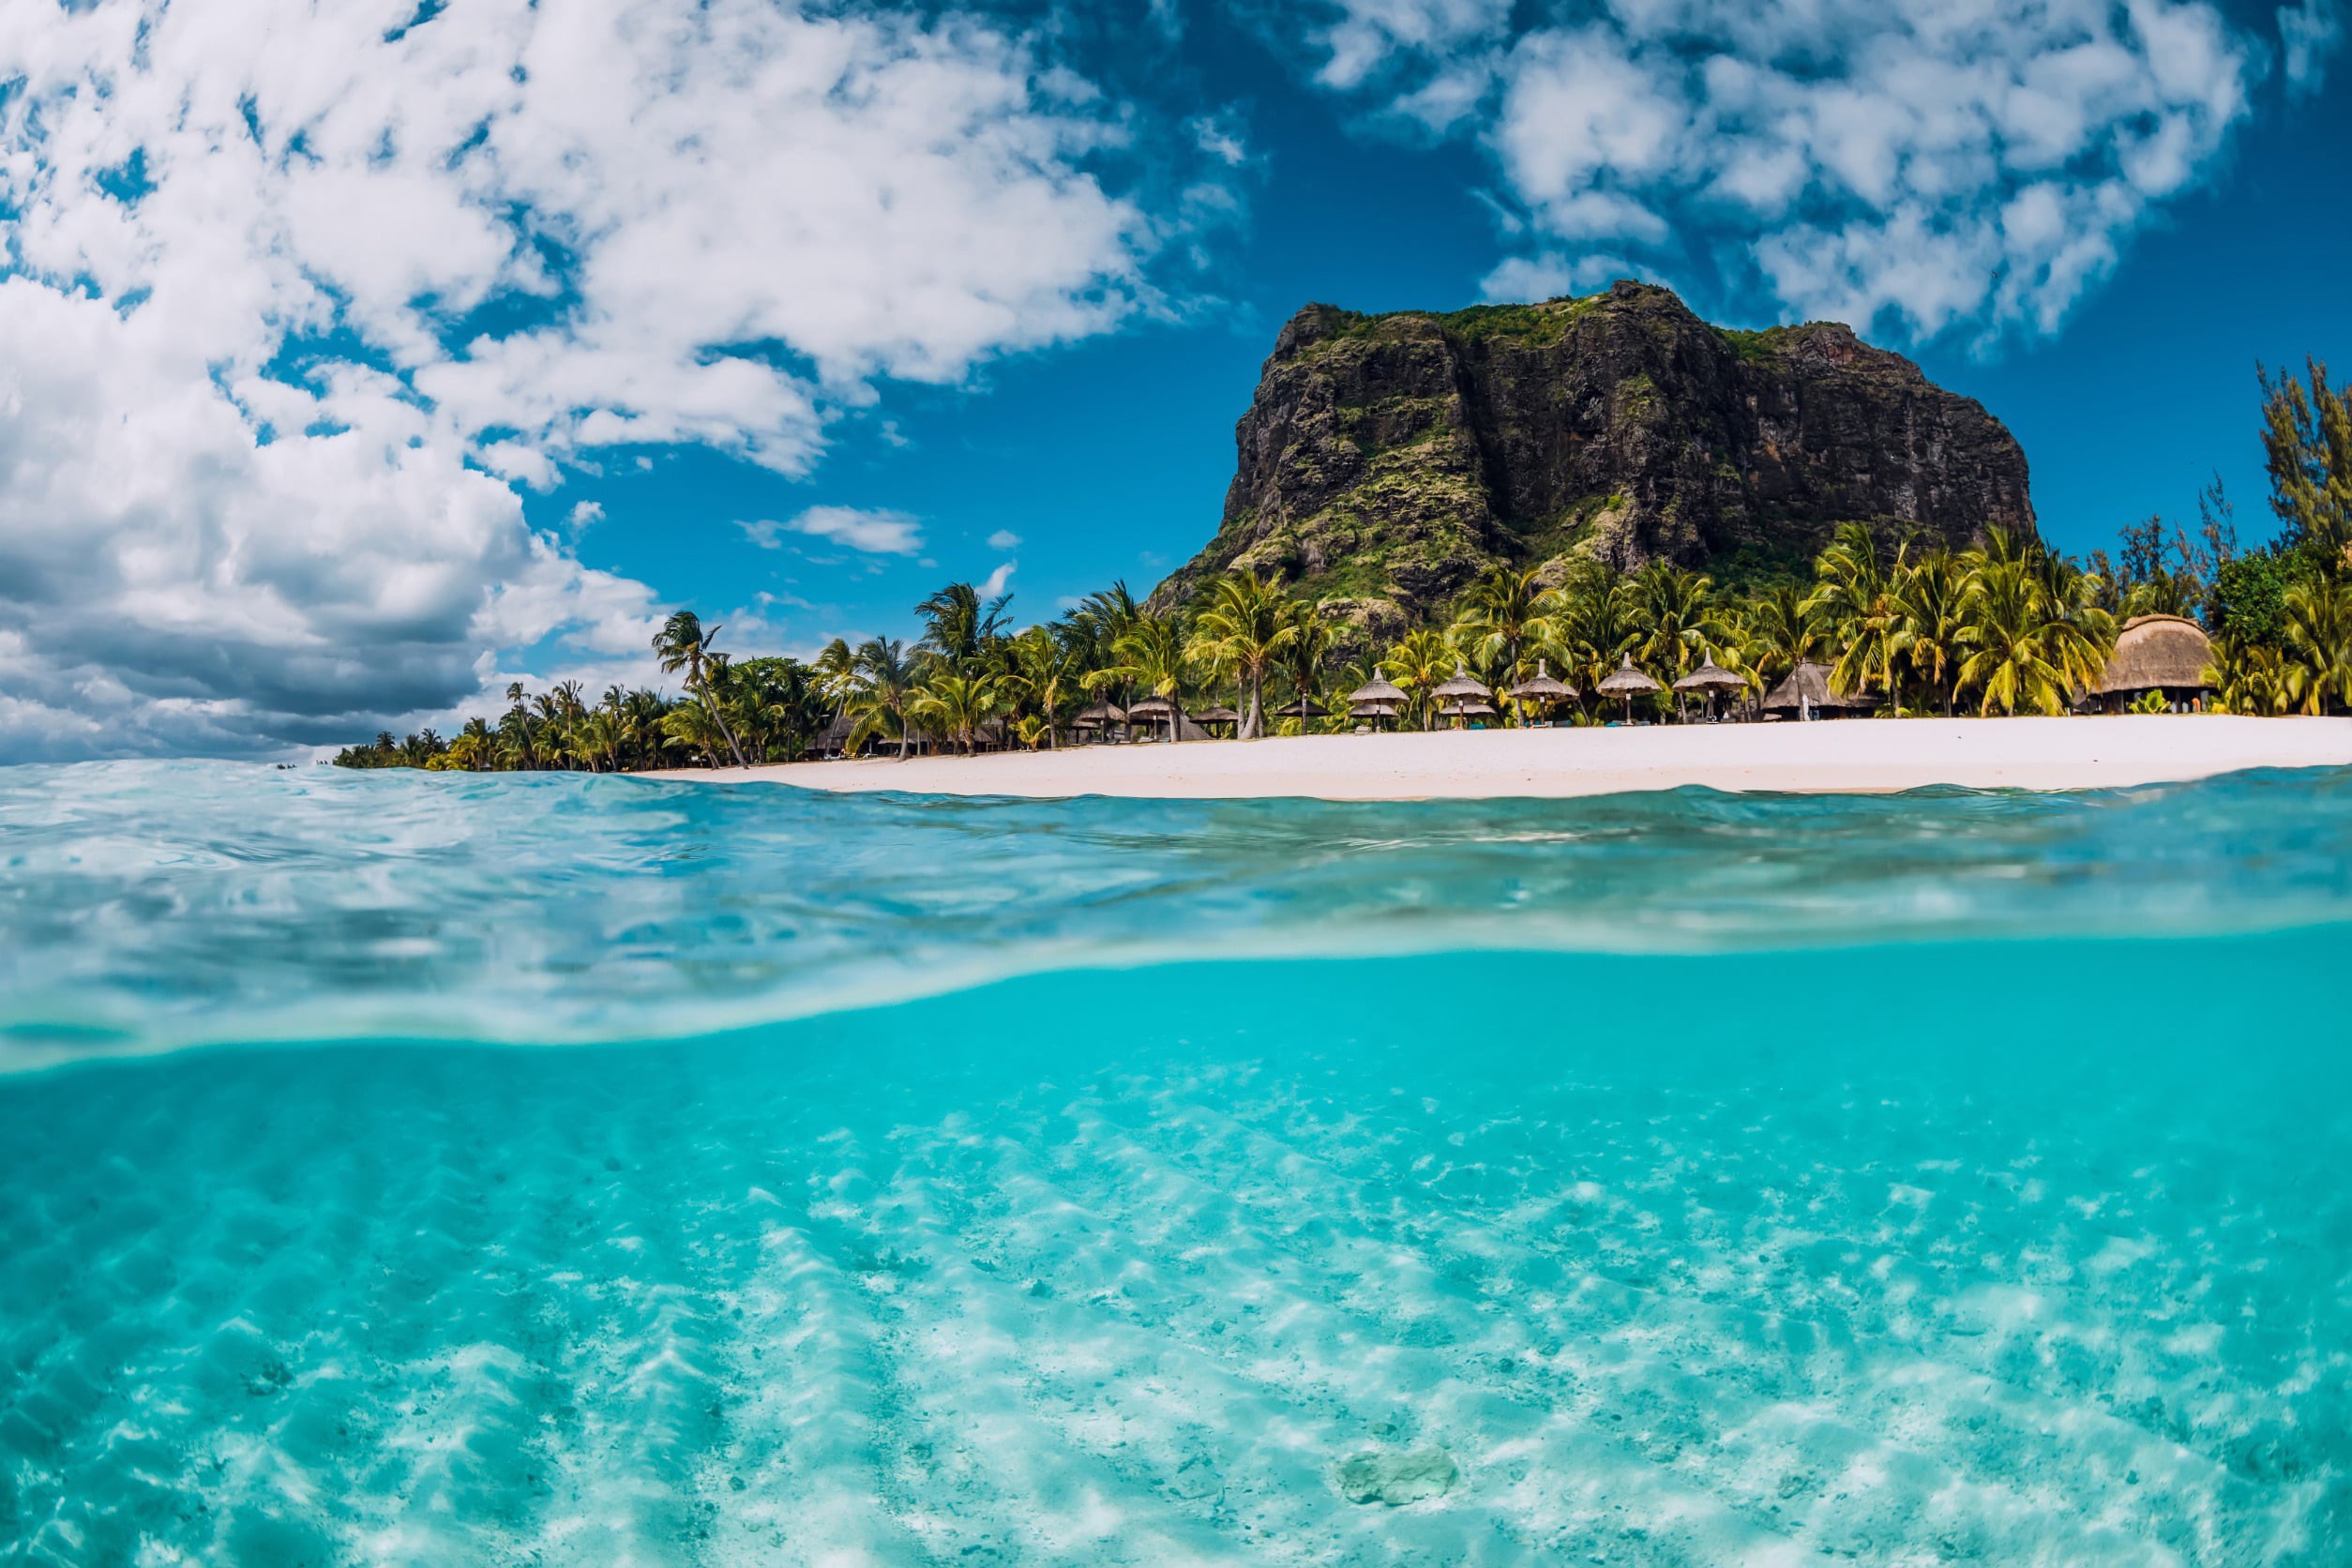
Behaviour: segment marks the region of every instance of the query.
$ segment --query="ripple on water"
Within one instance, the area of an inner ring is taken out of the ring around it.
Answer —
[[[2244,775],[2191,785],[2049,796],[1934,791],[1898,797],[1731,796],[1699,791],[1590,800],[1350,805],[1310,802],[987,801],[863,797],[605,777],[269,770],[219,764],[114,763],[0,772],[0,1069],[202,1041],[423,1035],[535,1044],[689,1035],[1080,964],[1224,957],[1450,951],[1471,947],[1688,953],[1991,936],[2195,935],[2352,921],[2352,771]]]

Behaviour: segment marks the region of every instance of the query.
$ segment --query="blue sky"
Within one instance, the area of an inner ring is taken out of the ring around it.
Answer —
[[[910,634],[912,603],[942,580],[1004,576],[1025,618],[1122,577],[1140,591],[1199,547],[1216,525],[1239,417],[1276,328],[1301,304],[1444,309],[1650,279],[1729,324],[1843,318],[1989,406],[2025,443],[2044,533],[2081,551],[2150,512],[2186,520],[2209,473],[2224,476],[2249,538],[2267,534],[2253,366],[2351,356],[2352,128],[2340,0],[2231,7],[2215,0],[1219,0],[964,10],[746,0],[354,0],[322,13],[297,0],[256,0],[240,21],[158,0],[11,8],[0,28],[0,760],[133,753],[288,754],[490,705],[507,679],[652,680],[645,633],[673,605],[728,622],[737,649],[807,652],[834,635]]]
[[[1122,576],[1139,591],[1197,550],[1214,529],[1233,460],[1231,433],[1279,323],[1310,299],[1366,309],[1457,307],[1492,296],[1484,281],[1510,251],[1494,212],[1495,169],[1472,145],[1411,134],[1316,87],[1253,30],[1214,14],[1189,28],[1180,52],[1204,100],[1225,105],[1250,150],[1239,222],[1209,242],[1215,257],[1182,321],[1140,321],[1113,335],[997,361],[955,388],[894,386],[842,429],[815,472],[794,480],[704,455],[666,460],[654,474],[576,481],[531,504],[551,527],[582,497],[605,510],[579,545],[585,559],[717,611],[770,593],[769,634],[796,648],[836,632],[908,632],[912,602],[949,577],[981,580],[1011,560],[1018,612],[1031,618]],[[2195,490],[2219,472],[2250,541],[2270,532],[2254,418],[2254,363],[2298,364],[2307,352],[2352,364],[2352,299],[2343,258],[2352,254],[2352,205],[2326,195],[2352,188],[2352,96],[2325,89],[2288,97],[2274,70],[2227,143],[2192,187],[2129,234],[2120,264],[2048,333],[2014,329],[1987,344],[1966,329],[1922,337],[1882,319],[1873,336],[1916,357],[1935,380],[1983,400],[2027,445],[2044,534],[2069,550],[2112,545],[2117,528],[2154,513],[2194,524]],[[867,555],[786,534],[764,550],[735,524],[787,518],[813,505],[897,511],[920,520],[923,556]],[[1729,287],[1693,301],[1727,324],[1756,325],[1803,317],[1767,292]],[[1677,276],[1629,265],[1627,272],[1681,285]]]

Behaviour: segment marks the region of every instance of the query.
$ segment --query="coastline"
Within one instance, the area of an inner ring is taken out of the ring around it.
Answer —
[[[1831,722],[1314,735],[1263,740],[1072,747],[1039,752],[803,762],[749,768],[665,770],[638,776],[721,784],[770,783],[837,792],[895,792],[933,795],[1192,799],[1297,797],[1341,801],[1576,797],[1698,786],[1729,792],[1875,793],[1937,786],[2049,792],[2179,782],[2253,769],[2352,766],[2352,718],[2155,715],[1947,719],[1847,719]]]

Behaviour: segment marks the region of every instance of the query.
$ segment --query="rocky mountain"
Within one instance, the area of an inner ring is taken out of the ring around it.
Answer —
[[[1556,572],[1579,552],[1631,569],[1661,557],[1739,582],[1802,569],[1841,520],[1873,520],[1956,546],[1980,539],[1986,526],[2031,527],[2026,457],[2007,430],[1977,402],[1937,387],[1907,359],[1863,343],[1844,324],[1814,324],[1754,333],[1712,327],[1664,289],[1621,281],[1601,294],[1533,305],[1369,315],[1309,305],[1284,326],[1236,434],[1240,460],[1215,538],[1153,596],[1168,604],[1217,571],[1252,567],[1310,596],[1342,600],[1350,619],[1382,631],[1432,613],[1495,563],[1545,564]]]

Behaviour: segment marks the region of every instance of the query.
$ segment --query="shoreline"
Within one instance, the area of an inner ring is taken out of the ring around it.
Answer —
[[[2050,792],[2180,782],[2254,769],[2352,766],[2352,717],[2132,715],[2062,717],[1846,719],[1825,722],[1337,734],[1228,741],[1075,746],[1034,752],[801,762],[744,769],[670,769],[636,776],[719,784],[770,783],[826,792],[1033,798],[1235,799],[1289,797],[1345,801],[1577,797],[1698,786],[1729,792],[1877,793],[1937,786]]]

